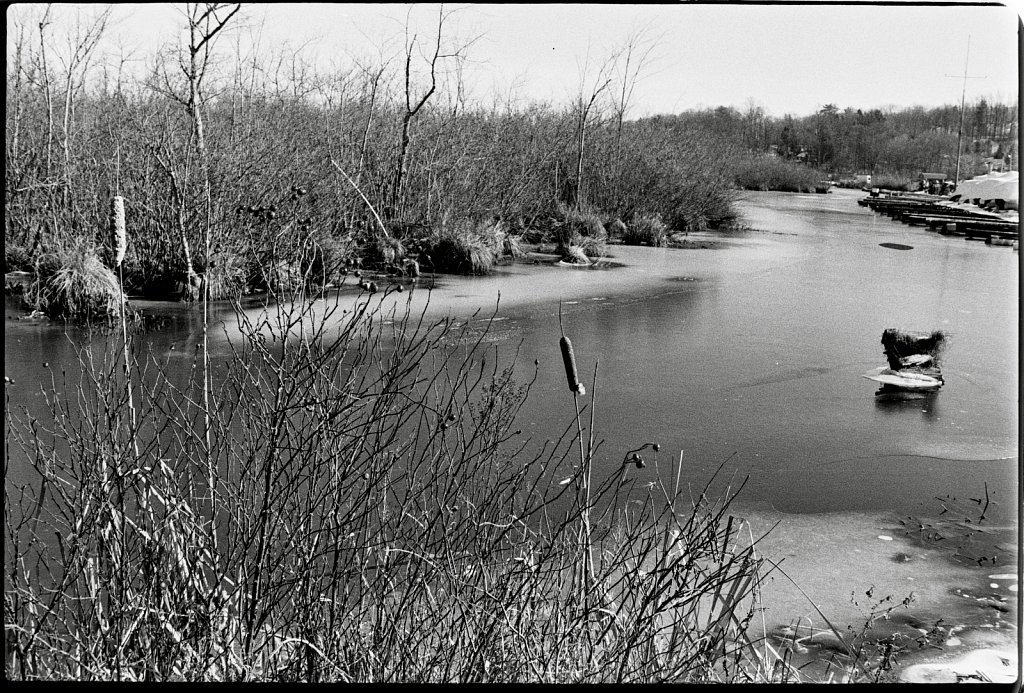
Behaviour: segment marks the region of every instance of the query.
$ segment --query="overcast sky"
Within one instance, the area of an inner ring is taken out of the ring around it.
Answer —
[[[445,10],[456,9],[448,24],[452,39],[470,41],[465,77],[471,94],[488,102],[493,92],[522,99],[565,103],[578,91],[582,69],[588,65],[590,81],[609,53],[637,34],[654,46],[634,93],[632,116],[724,105],[743,109],[756,104],[774,116],[811,114],[829,102],[843,108],[959,104],[969,44],[967,99],[1018,100],[1018,0],[1008,0],[1009,6],[968,4],[950,7],[924,3],[899,5],[849,4],[778,5],[696,3],[651,5],[563,4],[519,5],[510,4],[444,5]],[[264,48],[285,43],[306,50],[322,64],[345,64],[347,55],[393,58],[401,53],[406,14],[414,33],[425,39],[434,31],[438,4],[246,4],[234,23],[239,36],[247,39],[259,31]],[[182,4],[117,4],[107,38],[142,55],[183,35]],[[235,37],[220,41],[219,50],[233,52]],[[57,14],[62,22],[74,16],[69,10]]]

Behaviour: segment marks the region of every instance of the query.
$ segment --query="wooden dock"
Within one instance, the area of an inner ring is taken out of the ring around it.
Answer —
[[[939,204],[940,198],[929,199],[921,196],[910,197],[892,195],[888,196],[869,196],[857,201],[859,205],[868,207],[874,211],[906,224],[927,226],[929,230],[948,236],[958,235],[970,239],[981,239],[992,245],[1012,245],[1013,241],[1019,239],[1020,231],[1019,221],[1008,220],[992,213]]]

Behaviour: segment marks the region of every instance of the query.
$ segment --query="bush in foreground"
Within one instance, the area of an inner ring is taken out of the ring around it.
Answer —
[[[176,379],[155,365],[130,364],[135,397],[127,400],[120,345],[88,347],[82,358],[83,379],[54,380],[50,387],[52,423],[41,428],[7,408],[10,450],[36,474],[32,484],[7,490],[5,613],[8,679],[155,680],[594,682],[750,680],[767,672],[746,633],[761,564],[752,546],[739,543],[727,496],[717,501],[671,485],[634,486],[634,469],[658,462],[658,445],[646,444],[632,450],[595,445],[578,412],[557,442],[532,450],[513,426],[532,384],[515,379],[512,362],[482,349],[488,331],[384,311],[380,297],[355,303],[351,311],[313,309],[304,299],[239,318],[240,335],[206,405],[201,378]]]

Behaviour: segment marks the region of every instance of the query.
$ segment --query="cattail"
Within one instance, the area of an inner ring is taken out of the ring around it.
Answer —
[[[560,346],[564,363],[569,390],[575,395],[586,395],[585,386],[579,382],[573,349],[571,341],[563,335],[560,339]]]
[[[111,216],[110,221],[115,247],[115,266],[120,266],[124,259],[127,245],[124,200],[122,196],[114,196],[111,201]]]

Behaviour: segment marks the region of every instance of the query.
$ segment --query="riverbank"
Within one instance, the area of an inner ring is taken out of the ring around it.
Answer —
[[[757,242],[758,232],[749,230],[691,232],[677,246],[657,248],[608,243],[606,252],[589,265],[570,265],[561,261],[552,244],[528,245],[520,258],[497,265],[488,275],[477,276],[443,273],[426,273],[417,277],[387,275],[366,270],[349,271],[340,285],[329,287],[321,302],[349,304],[367,296],[383,301],[387,309],[408,303],[413,314],[425,309],[430,316],[445,314],[468,317],[482,308],[492,308],[500,303],[503,309],[516,310],[546,302],[568,302],[611,296],[626,296],[665,289],[664,281],[691,281],[697,278],[679,274],[691,267],[695,272],[700,266],[699,258],[687,256],[693,251],[741,253],[734,264],[739,270],[746,260],[754,259],[750,252],[762,253],[766,244]],[[164,301],[129,296],[129,305],[153,316],[166,312],[178,312],[185,304],[179,301]],[[258,310],[266,301],[266,292],[245,296],[242,306],[249,310]],[[31,279],[30,273],[17,272],[7,275],[8,286],[25,286]],[[230,309],[230,301],[211,302],[216,314]],[[373,292],[363,287],[373,282]],[[8,295],[21,293],[9,290]]]
[[[336,305],[349,310],[359,301],[380,302],[384,313],[409,311],[412,315],[435,319],[447,316],[460,320],[486,321],[496,309],[498,317],[512,321],[521,318],[573,313],[604,305],[643,301],[671,294],[710,290],[723,272],[733,275],[756,272],[796,256],[794,249],[774,241],[769,235],[750,230],[689,233],[686,247],[652,247],[609,244],[605,254],[590,266],[560,264],[556,255],[540,248],[510,263],[497,266],[486,276],[435,274],[412,278],[388,278],[365,273],[349,275],[342,286],[330,289],[326,298],[316,299],[321,306]],[[255,323],[271,314],[275,308],[249,307],[245,311]],[[228,319],[216,331],[229,338],[238,335]],[[359,285],[371,281],[377,286],[374,294]],[[715,269],[709,272],[709,262]]]

